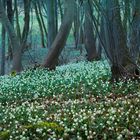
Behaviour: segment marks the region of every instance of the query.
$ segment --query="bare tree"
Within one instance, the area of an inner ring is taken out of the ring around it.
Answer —
[[[66,0],[64,1],[65,11],[62,23],[57,35],[54,41],[48,54],[46,60],[45,58],[44,67],[45,67],[51,70],[51,69],[55,69],[56,66],[58,61],[58,58],[61,52],[65,45],[69,34],[72,26],[73,21],[74,21],[75,5],[76,5],[75,0]]]
[[[85,14],[84,29],[84,40],[85,46],[87,53],[87,60],[92,61],[97,59],[98,57],[98,53],[97,53],[95,41],[94,30],[91,16],[93,11],[91,5],[91,1],[87,1],[89,2],[85,2],[84,6]]]
[[[21,63],[22,54],[21,49],[20,43],[18,37],[17,37],[13,27],[8,18],[5,12],[2,2],[2,0],[0,0],[0,20],[5,28],[5,29],[7,32],[11,42],[13,54],[13,61],[12,70],[14,70],[18,72],[21,71],[22,64]]]

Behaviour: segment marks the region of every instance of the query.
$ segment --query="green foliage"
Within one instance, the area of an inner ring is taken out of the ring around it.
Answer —
[[[5,140],[9,139],[10,133],[10,132],[6,130],[7,131],[4,131],[0,132],[0,140]]]
[[[53,129],[59,132],[63,131],[63,127],[61,127],[57,124],[53,122],[41,122],[37,124],[24,126],[25,129],[34,129],[41,128],[45,127]]]
[[[123,91],[124,94],[129,92],[132,93],[136,93],[138,89],[138,85],[139,85],[137,81],[130,81],[127,83],[120,82],[113,85],[109,82],[110,76],[110,70],[108,65],[107,62],[96,62],[92,63],[88,62],[79,62],[81,63],[74,64],[70,64],[66,66],[64,66],[58,67],[56,71],[49,71],[41,69],[38,69],[34,71],[33,70],[29,70],[24,72],[20,75],[12,74],[14,76],[10,76],[2,77],[0,81],[0,101],[4,103],[7,101],[9,101],[13,102],[19,100],[32,100],[37,98],[48,97],[55,95],[63,94],[67,94],[67,98],[72,98],[80,94],[84,96],[89,93],[97,96],[100,95],[102,96],[111,93],[112,91],[117,94],[122,93]]]
[[[44,138],[42,137],[47,138],[48,137],[49,139],[50,133],[49,135],[50,132],[48,131],[53,131],[54,132],[58,135],[62,135],[62,134],[64,130],[65,129],[56,123],[54,122],[40,122],[36,124],[33,124],[32,126],[32,124],[24,126],[24,130],[25,129],[29,130],[27,132],[31,135],[32,134],[36,134],[36,137],[42,138],[40,137]],[[43,137],[42,136],[43,131],[45,133]],[[37,135],[40,133],[41,133],[41,135]]]
[[[38,69],[34,71],[32,70],[26,71],[21,74],[14,77],[9,76],[1,78],[0,85],[1,86],[0,91],[1,94],[0,99],[1,102],[9,101],[24,100],[29,100],[34,99],[39,97],[43,97],[67,93],[68,97],[70,96],[74,96],[79,92],[83,94],[84,93],[92,92],[94,94],[98,94],[99,92],[97,91],[102,90],[104,91],[102,92],[106,92],[105,89],[109,86],[104,86],[106,83],[102,82],[102,77],[104,77],[104,80],[107,79],[110,74],[108,71],[110,69],[106,66],[105,68],[103,63],[101,62],[90,63],[84,62],[80,62],[82,63],[75,64],[71,64],[66,66],[58,67],[56,71],[50,72],[46,70],[44,70]],[[103,86],[99,90],[98,86]],[[104,69],[103,71],[101,70]]]
[[[49,71],[41,69],[24,71],[21,75],[1,77],[0,82],[0,139],[7,139],[7,136],[14,140],[17,139],[25,140],[32,139],[67,139],[107,139],[128,139],[137,138],[140,134],[140,101],[139,82],[130,80],[126,83],[121,81],[113,84],[109,82],[110,76],[110,70],[106,61],[101,62],[94,62],[92,63],[82,62],[75,64],[70,64],[65,66],[57,67],[57,71]]]
[[[10,75],[14,77],[16,76],[16,71],[12,71]]]

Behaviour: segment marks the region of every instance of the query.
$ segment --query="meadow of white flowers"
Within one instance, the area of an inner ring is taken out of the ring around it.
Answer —
[[[8,76],[0,77],[0,140],[49,140],[63,139],[83,140],[90,139],[88,140],[112,139],[116,139],[120,140],[125,139],[135,139],[140,138],[140,99],[139,82],[130,80],[126,83],[122,82],[112,84],[109,81],[111,75],[108,63],[106,61],[100,62],[82,62],[75,64],[70,64],[65,66],[57,67],[57,71],[49,71],[41,69],[24,71],[21,75],[12,74]]]

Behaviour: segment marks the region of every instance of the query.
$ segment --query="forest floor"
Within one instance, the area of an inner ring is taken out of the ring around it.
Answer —
[[[35,64],[41,64],[43,63],[46,56],[48,52],[48,48],[41,48],[40,46],[34,45],[34,47],[30,48],[27,49],[23,54],[22,59],[22,63],[23,69],[27,69],[33,67],[34,67]],[[76,49],[74,44],[67,44],[63,50],[59,58],[59,65],[62,65],[67,64],[71,62],[72,63],[79,62],[85,60],[86,58],[85,59],[86,54],[85,50],[83,46],[81,46],[81,50],[82,50],[80,53],[80,48],[78,48]],[[6,59],[5,72],[6,74],[10,73],[10,72],[12,65],[12,61],[7,59]],[[1,47],[0,49],[0,55],[1,53]],[[1,58],[0,60],[0,65],[1,63]],[[7,58],[7,56],[5,57]]]
[[[80,62],[57,67],[56,71],[48,71],[43,69],[29,70],[22,72],[19,76],[14,73],[0,78],[0,140],[10,139],[13,140],[48,140],[62,139],[69,140],[67,139],[78,140],[95,139],[99,140],[104,139],[108,140],[111,139],[116,139],[120,140],[125,139],[140,139],[140,84],[136,81],[129,80],[127,83],[122,81],[113,83],[109,81],[111,76],[110,69],[107,61],[99,61],[95,62]]]

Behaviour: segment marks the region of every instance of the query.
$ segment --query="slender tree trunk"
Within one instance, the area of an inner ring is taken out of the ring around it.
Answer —
[[[91,17],[90,17],[93,11],[92,10],[90,5],[90,1],[88,2],[86,2],[84,6],[85,10],[85,15],[84,30],[84,38],[85,38],[84,40],[85,46],[87,53],[87,60],[90,61],[96,60],[98,57],[98,56],[95,43],[95,39],[94,34],[92,21]]]
[[[1,48],[2,46],[1,53],[1,75],[4,75],[5,73],[5,40],[6,34],[4,26],[2,26],[2,34],[1,35],[2,39],[2,43]]]
[[[47,1],[46,5],[47,4],[48,20],[48,47],[50,48],[57,34],[57,26],[56,17],[57,19],[56,10],[56,0],[47,0],[46,3]]]
[[[13,27],[8,18],[4,10],[4,8],[2,4],[2,1],[0,0],[0,20],[5,28],[9,36],[11,42],[13,54],[13,61],[12,70],[14,70],[18,72],[22,71],[21,70],[21,65],[22,67],[21,62],[21,56],[22,58],[21,48],[18,37],[17,37]]]
[[[58,6],[60,11],[61,21],[63,20],[63,12],[62,5],[60,0],[58,0]]]
[[[77,49],[78,46],[79,35],[80,29],[80,12],[79,5],[77,5],[76,8],[75,16],[74,21],[74,31],[75,45]]]
[[[38,5],[39,13],[42,24],[46,38],[48,38],[48,35],[46,27],[43,16],[41,8],[41,5],[39,1],[38,0]]]
[[[7,15],[9,20],[12,25],[13,26],[14,26],[13,23],[14,25],[13,18],[14,14],[12,4],[13,0],[6,0],[7,2]],[[8,55],[10,59],[11,61],[13,57],[12,47],[9,39],[8,42],[8,54],[10,55]]]
[[[45,47],[45,41],[44,36],[44,32],[42,24],[39,13],[37,1],[35,2],[34,3],[35,11],[37,20],[39,25],[41,35],[41,39],[42,47],[46,48]]]
[[[130,41],[130,49],[132,56],[132,58],[135,60],[133,61],[138,61],[140,53],[140,0],[134,0],[133,15],[131,30]]]
[[[84,16],[84,8],[80,8],[79,15],[79,29],[78,38],[77,42],[78,40],[77,44],[79,49],[80,49],[80,53],[84,52],[83,51],[83,47],[82,47],[84,43],[84,28],[82,22],[83,24]]]
[[[31,1],[29,0],[24,0],[24,25],[22,35],[22,41],[21,39],[22,46],[22,50],[24,50],[25,49],[27,45],[27,41],[30,27],[30,9]]]
[[[19,37],[20,43],[21,41],[21,31],[19,21],[19,14],[18,7],[17,0],[14,0],[15,7],[14,5],[15,9],[15,13],[16,21],[16,31],[17,29],[16,33],[17,31],[17,36]]]
[[[131,8],[130,7],[130,0],[124,0],[124,5],[125,7],[124,12],[123,25],[126,35],[127,35],[128,27],[129,20],[130,18],[130,12]]]
[[[100,27],[99,32],[101,39],[104,44],[105,41],[104,30],[104,26],[103,15],[100,20]],[[101,40],[100,42],[100,38],[97,37],[98,41],[98,59],[100,60],[102,57],[102,49],[103,51]]]
[[[49,52],[45,61],[44,66],[45,67],[51,70],[56,68],[54,67],[56,67],[59,56],[66,43],[66,41],[70,32],[70,30],[72,26],[73,21],[74,21],[75,5],[75,0],[65,0],[64,3],[65,1],[64,5],[65,3],[64,7],[65,5],[65,11],[63,21],[60,28],[58,33],[53,43]]]
[[[2,40],[1,49],[1,71],[0,75],[4,75],[5,73],[5,45],[6,41],[5,43],[6,39],[5,41],[6,37],[6,32],[4,27],[2,24],[2,31],[1,36]],[[6,5],[5,1],[4,0],[3,2],[4,10]]]

